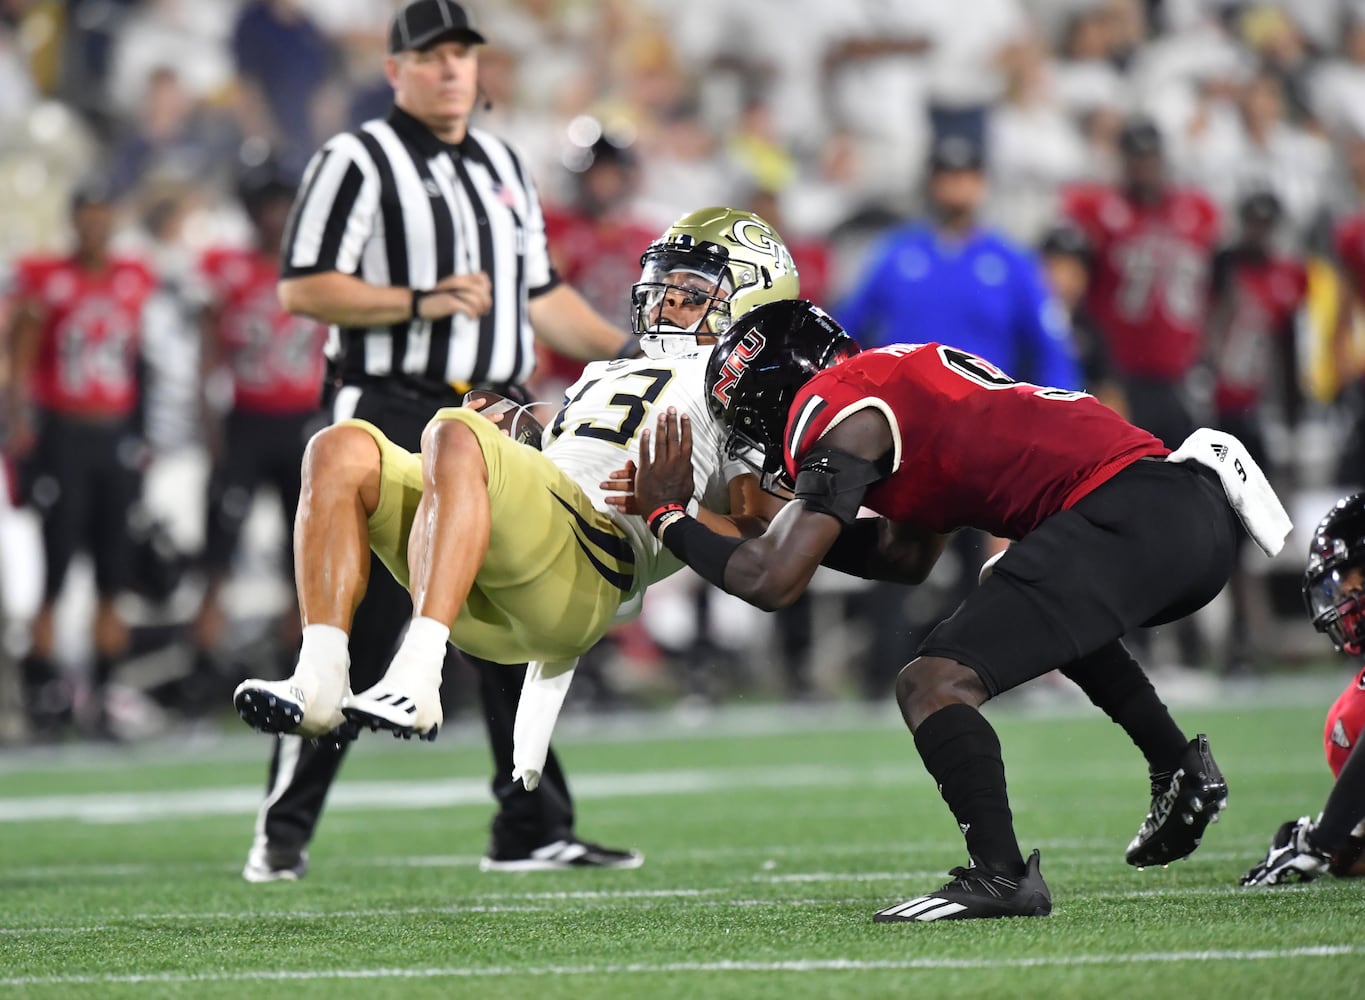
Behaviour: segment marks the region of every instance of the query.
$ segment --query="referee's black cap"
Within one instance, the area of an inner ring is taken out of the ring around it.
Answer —
[[[459,41],[475,44],[485,44],[486,38],[472,26],[465,8],[452,0],[413,0],[395,13],[390,26],[389,37],[389,50],[391,54],[412,50],[422,50],[441,41]]]

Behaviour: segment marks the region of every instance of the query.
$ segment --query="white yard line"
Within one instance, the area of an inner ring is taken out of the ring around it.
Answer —
[[[1044,957],[984,959],[929,958],[902,960],[818,959],[781,961],[727,961],[512,967],[508,966],[469,967],[288,970],[254,970],[214,973],[158,973],[123,975],[79,975],[0,978],[0,987],[125,984],[181,984],[216,982],[296,982],[301,981],[529,977],[564,976],[613,976],[637,974],[704,974],[725,972],[802,973],[937,970],[967,970],[1223,962],[1272,961],[1331,958],[1365,954],[1365,946],[1342,945],[1260,950],[1216,950],[1139,954],[1105,954]]]
[[[869,899],[858,896],[735,898],[721,896],[731,887],[636,890],[599,890],[485,894],[474,895],[468,903],[439,906],[379,907],[344,910],[275,909],[270,910],[133,912],[101,915],[103,923],[95,924],[0,927],[0,936],[125,932],[143,923],[224,923],[287,920],[293,921],[475,915],[502,913],[564,912],[564,904],[627,902],[647,905],[671,901],[685,901],[688,906],[714,908],[873,905]],[[1082,900],[1208,897],[1245,895],[1268,899],[1311,890],[1301,886],[1256,891],[1232,885],[1209,887],[1162,887],[1149,889],[1088,892],[1078,895]],[[931,883],[944,877],[938,870],[899,873],[894,878],[913,883]],[[861,881],[857,878],[842,877],[838,881]]]
[[[757,789],[874,787],[882,791],[921,786],[930,782],[926,772],[913,762],[867,766],[819,764],[749,767],[715,767],[626,772],[591,772],[575,776],[574,798],[589,800],[687,795],[737,789]],[[256,784],[216,787],[167,788],[151,791],[23,795],[0,797],[0,824],[53,821],[132,824],[177,819],[256,814],[265,791]],[[329,812],[395,811],[492,805],[486,777],[472,778],[340,781],[329,797]],[[1305,756],[1301,761],[1261,767],[1261,775],[1321,775],[1325,770],[1319,757]],[[1068,781],[1097,776],[1112,778],[1113,768],[1107,765],[1091,773],[1083,766],[1068,769]],[[1140,797],[1134,800],[1135,810],[1145,803]]]
[[[867,768],[827,765],[798,765],[783,767],[688,769],[619,773],[588,773],[574,778],[575,799],[603,799],[691,794],[746,788],[847,787],[855,781],[881,786],[921,784],[929,781],[922,769],[885,765]],[[80,821],[94,823],[140,823],[175,818],[256,814],[264,792],[258,785],[194,789],[138,792],[0,797],[0,824],[42,821]],[[493,804],[486,778],[469,779],[340,782],[329,798],[328,811],[365,810],[410,810]]]
[[[867,844],[836,844],[724,846],[661,851],[654,855],[655,863],[753,858],[766,874],[754,874],[752,880],[779,883],[866,881],[914,877],[915,870],[860,872],[813,871],[777,872],[801,860],[843,857],[904,858],[924,854],[942,855],[943,843],[905,841]],[[5,868],[3,875],[8,880],[116,879],[200,873],[238,873],[241,863],[236,859],[218,862],[156,862],[40,864]],[[325,866],[330,870],[353,869],[426,869],[473,868],[480,862],[480,854],[452,854],[444,855],[326,857]],[[1048,852],[1049,859],[1061,858],[1066,866],[1115,863],[1124,845],[1117,839],[1089,838],[1030,841],[1030,846]],[[1250,832],[1223,837],[1224,850],[1201,849],[1196,858],[1206,861],[1246,861],[1250,866],[1253,856],[1262,851],[1264,839],[1259,833]]]

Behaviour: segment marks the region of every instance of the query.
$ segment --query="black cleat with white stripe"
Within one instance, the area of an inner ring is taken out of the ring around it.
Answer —
[[[1198,847],[1207,828],[1227,805],[1228,787],[1225,778],[1211,754],[1208,737],[1199,733],[1187,747],[1179,766],[1167,783],[1154,783],[1151,807],[1138,832],[1127,848],[1126,859],[1129,864],[1141,868],[1153,865],[1164,865],[1188,856]]]
[[[953,879],[936,892],[915,898],[878,911],[874,916],[874,922],[920,922],[1024,916],[1047,916],[1052,908],[1050,892],[1041,875],[1039,851],[1035,850],[1029,856],[1023,876],[1009,876],[981,867],[974,857],[972,867],[956,867],[949,872]]]

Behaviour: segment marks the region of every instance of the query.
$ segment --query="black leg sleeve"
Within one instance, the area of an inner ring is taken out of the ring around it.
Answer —
[[[1115,640],[1091,654],[1061,668],[1061,672],[1080,687],[1090,700],[1124,730],[1145,757],[1154,776],[1169,773],[1177,767],[1188,741],[1137,662],[1129,653],[1121,641]]]

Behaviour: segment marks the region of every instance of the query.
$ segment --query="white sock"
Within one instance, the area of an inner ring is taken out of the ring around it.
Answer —
[[[348,686],[349,652],[349,637],[347,632],[335,626],[315,624],[303,627],[301,648],[292,680],[304,691],[306,697],[312,700],[322,692],[330,699],[338,699]]]
[[[412,619],[405,636],[384,678],[402,684],[408,678],[439,689],[442,677],[442,671],[450,630],[445,624],[434,619],[420,616]]]

